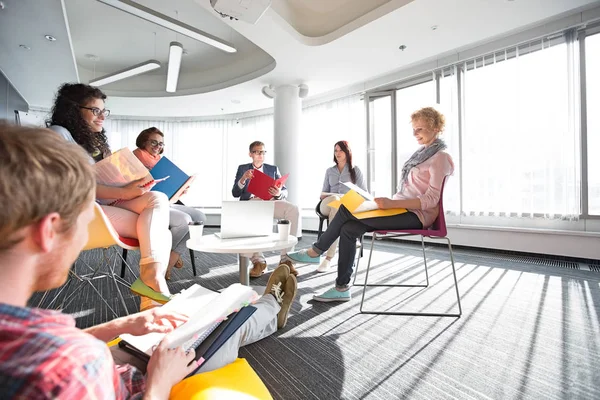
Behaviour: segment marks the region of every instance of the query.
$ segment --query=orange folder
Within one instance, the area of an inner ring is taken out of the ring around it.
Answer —
[[[273,186],[279,188],[283,187],[289,175],[289,173],[276,180],[256,169],[254,169],[254,175],[250,182],[248,186],[248,191],[255,196],[260,198],[264,200],[271,200],[273,196],[269,192],[269,188]]]

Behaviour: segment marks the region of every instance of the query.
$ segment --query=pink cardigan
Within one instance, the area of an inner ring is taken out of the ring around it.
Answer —
[[[402,185],[398,188],[400,191],[393,196],[393,200],[399,200],[419,198],[421,202],[421,209],[408,209],[417,215],[422,224],[425,229],[431,226],[438,216],[441,187],[444,177],[453,173],[454,169],[454,164],[450,155],[444,151],[440,151],[429,159],[413,168],[409,173],[406,183],[402,191]]]

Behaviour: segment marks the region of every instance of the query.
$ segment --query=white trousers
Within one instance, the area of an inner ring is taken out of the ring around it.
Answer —
[[[159,262],[165,272],[168,264],[171,242],[171,234],[169,230],[169,216],[170,206],[166,194],[151,191],[133,199],[119,202],[114,206],[102,206],[103,210],[119,235],[125,237],[138,239],[140,246],[140,266],[151,263]]]
[[[331,207],[327,204],[335,200],[340,200],[341,197],[337,195],[332,195],[323,199],[320,205],[320,210],[321,214],[328,216],[329,224],[333,219],[338,212],[338,208]],[[329,248],[325,254],[327,258],[332,258],[335,254],[338,244],[339,238],[334,241],[334,242]]]

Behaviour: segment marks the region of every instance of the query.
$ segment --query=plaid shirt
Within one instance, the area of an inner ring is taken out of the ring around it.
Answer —
[[[145,376],[130,365],[119,366],[115,365],[109,349],[105,343],[75,327],[75,322],[72,317],[56,311],[18,307],[0,303],[0,399],[51,399],[141,399],[145,388]]]

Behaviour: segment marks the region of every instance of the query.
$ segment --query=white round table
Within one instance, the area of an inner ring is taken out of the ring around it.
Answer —
[[[239,266],[240,282],[245,285],[249,285],[248,257],[243,255],[247,253],[252,253],[288,249],[296,245],[298,241],[295,236],[290,235],[287,241],[280,241],[278,233],[267,236],[244,238],[222,239],[213,234],[203,235],[201,240],[194,240],[190,239],[186,241],[187,248],[195,251],[215,253],[237,253],[239,256]]]

